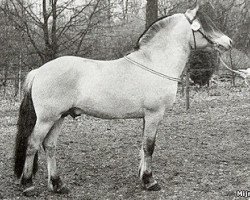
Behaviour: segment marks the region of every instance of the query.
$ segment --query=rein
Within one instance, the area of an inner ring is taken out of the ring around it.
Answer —
[[[181,82],[181,79],[179,78],[172,77],[156,71],[145,66],[131,59],[126,56],[124,56],[125,59],[130,62],[144,70],[145,70],[151,73],[161,77],[164,78],[165,78],[172,81]]]
[[[228,66],[222,59],[220,56],[220,61],[223,65],[225,67],[229,70],[237,74],[238,74],[244,78],[246,78],[246,76],[243,72],[236,70],[234,70],[229,67]]]

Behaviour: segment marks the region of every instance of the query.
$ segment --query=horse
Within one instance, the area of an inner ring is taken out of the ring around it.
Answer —
[[[60,177],[56,165],[56,150],[57,140],[63,120],[68,115],[74,117],[84,114],[104,119],[118,119],[141,118],[143,122],[142,144],[140,154],[141,158],[139,166],[139,178],[144,190],[161,190],[160,186],[153,176],[152,169],[152,157],[154,150],[158,124],[163,118],[165,109],[172,106],[176,97],[178,82],[189,56],[191,49],[200,49],[215,48],[225,51],[232,47],[232,40],[216,28],[214,24],[205,18],[205,14],[199,11],[198,4],[195,8],[189,9],[184,13],[178,13],[158,19],[139,37],[136,50],[120,59],[106,61],[89,59],[73,56],[65,56],[57,58],[32,71],[27,75],[24,86],[24,96],[20,105],[17,125],[18,129],[15,142],[14,171],[22,186],[24,195],[33,195],[36,190],[33,181],[33,177],[37,171],[38,161],[38,150],[42,147],[46,154],[48,174],[48,189],[57,193],[68,193],[69,190]]]

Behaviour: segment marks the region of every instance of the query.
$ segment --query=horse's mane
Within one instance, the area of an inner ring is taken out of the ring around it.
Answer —
[[[167,26],[173,19],[173,17],[171,16],[164,16],[158,19],[154,22],[146,29],[145,30],[138,39],[135,48],[135,50],[137,50],[142,46],[148,43],[159,31]]]

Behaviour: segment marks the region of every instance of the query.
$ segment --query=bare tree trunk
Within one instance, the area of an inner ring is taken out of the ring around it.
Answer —
[[[15,73],[14,82],[14,97],[16,97],[17,96],[19,91],[18,92],[19,87],[18,89],[19,83],[19,73]]]
[[[47,12],[47,4],[46,0],[43,0],[43,6],[42,4],[43,8],[42,6],[43,12],[43,16],[44,22],[42,26],[44,38],[45,49],[44,54],[44,61],[43,61],[44,63],[49,61],[50,60],[49,55],[50,48],[49,35],[49,29],[48,24],[49,14]]]
[[[21,97],[22,91],[21,93],[22,89],[22,87],[21,89],[22,85],[22,60],[23,58],[21,53],[20,55],[19,67],[18,76],[18,95],[20,100],[23,98]]]
[[[147,0],[146,11],[146,28],[148,28],[153,22],[157,20],[158,16],[158,0]]]
[[[51,5],[51,9],[52,9],[51,13],[48,13],[47,6],[47,1],[45,0],[43,0],[43,17],[44,21],[43,26],[44,40],[45,44],[44,61],[45,62],[47,62],[56,58],[58,48],[57,41],[57,37],[56,33],[57,27],[57,0],[52,0],[50,1]],[[49,18],[52,17],[52,18],[51,37],[50,36],[49,31]],[[51,38],[51,42],[50,39],[50,38]]]
[[[108,3],[107,13],[108,17],[107,15],[108,21],[108,25],[110,30],[111,30],[112,22],[112,15],[111,8],[112,10],[111,6],[112,8],[111,1],[112,0],[108,0],[107,4]]]
[[[128,22],[128,0],[122,0],[122,5],[123,17],[123,21],[124,23]]]
[[[57,0],[52,0],[51,4],[52,10],[52,21],[53,19],[52,23],[51,38],[51,49],[52,51],[51,56],[51,60],[56,58],[58,51],[58,44],[57,40],[58,40],[56,32],[57,30]]]

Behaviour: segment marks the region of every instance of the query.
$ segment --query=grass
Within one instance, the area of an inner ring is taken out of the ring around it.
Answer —
[[[211,199],[215,200],[238,199],[235,194],[237,190],[249,190],[250,186],[249,168],[250,164],[249,156],[250,148],[249,130],[250,114],[250,89],[245,87],[238,87],[232,88],[226,85],[212,88],[191,91],[191,110],[185,111],[185,98],[178,95],[176,102],[171,110],[166,110],[165,117],[159,127],[156,146],[153,159],[153,166],[154,174],[163,189],[158,192],[149,192],[142,190],[137,175],[139,160],[139,151],[141,144],[141,132],[142,125],[141,120],[103,120],[85,116],[80,117],[75,120],[66,118],[58,144],[58,166],[65,182],[72,191],[69,195],[57,195],[47,191],[46,164],[44,152],[40,152],[39,162],[40,167],[35,179],[35,183],[40,193],[38,197],[28,199],[142,199],[162,199],[166,200],[179,199],[202,200]],[[0,122],[0,199],[26,199],[22,194],[18,184],[13,175],[12,163],[14,139],[16,131],[16,125],[19,102],[2,99],[1,103]]]

